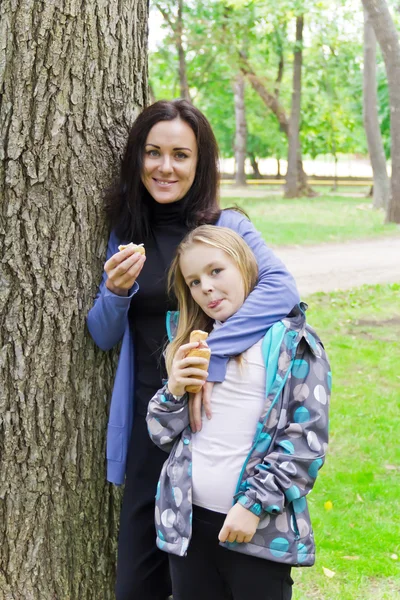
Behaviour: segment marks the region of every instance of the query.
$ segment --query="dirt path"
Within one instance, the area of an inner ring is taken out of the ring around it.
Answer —
[[[305,296],[318,291],[332,291],[338,289],[347,289],[365,284],[393,283],[400,282],[400,235],[395,237],[346,242],[338,244],[326,244],[314,246],[296,247],[283,247],[275,248],[274,252],[281,258],[296,280],[301,296]]]

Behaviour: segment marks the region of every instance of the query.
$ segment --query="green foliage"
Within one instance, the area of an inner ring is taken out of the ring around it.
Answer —
[[[362,10],[354,13],[354,3],[348,0],[284,0],[278,3],[267,0],[205,0],[201,3],[189,0],[184,3],[184,24],[183,39],[186,55],[187,73],[192,100],[207,115],[214,128],[223,157],[233,156],[235,125],[233,83],[239,71],[239,52],[243,53],[251,66],[272,94],[279,90],[279,99],[289,116],[291,103],[295,16],[305,14],[305,28],[303,54],[303,77],[301,139],[303,155],[314,157],[323,154],[367,153],[363,123],[362,95],[363,25]],[[287,141],[274,116],[248,83],[245,94],[248,131],[248,152],[258,157],[284,157],[287,152]],[[166,24],[167,35],[157,50],[150,55],[150,79],[156,98],[171,98],[179,95],[178,62],[173,33]],[[378,86],[382,132],[387,156],[390,148],[389,110],[386,77],[381,57],[379,55]],[[158,3],[168,10],[172,20],[176,17],[176,3],[170,0]],[[284,64],[281,82],[277,83],[280,61]]]

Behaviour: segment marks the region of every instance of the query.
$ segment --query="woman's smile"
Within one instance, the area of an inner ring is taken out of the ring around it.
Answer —
[[[197,142],[193,131],[187,123],[179,119],[175,119],[171,121],[161,121],[152,127],[147,137],[144,152],[144,163],[142,177],[143,184],[156,202],[167,204],[180,200],[185,196],[191,187],[195,178],[197,162]]]

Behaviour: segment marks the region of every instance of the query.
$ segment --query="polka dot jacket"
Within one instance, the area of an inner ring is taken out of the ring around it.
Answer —
[[[328,439],[328,413],[331,385],[331,371],[323,345],[313,329],[305,323],[304,311],[305,305],[300,304],[296,315],[278,322],[269,329],[263,341],[263,356],[265,360],[267,385],[265,406],[259,421],[251,449],[243,466],[232,503],[238,502],[261,518],[258,527],[250,543],[227,543],[221,544],[234,551],[296,566],[312,566],[315,560],[315,543],[307,503],[307,494],[311,491],[319,470],[324,462]],[[190,543],[192,514],[191,483],[192,456],[187,394],[177,400],[165,386],[150,400],[147,421],[150,437],[161,448],[170,453],[162,469],[156,495],[155,519],[157,536],[157,547],[169,553],[184,556]]]

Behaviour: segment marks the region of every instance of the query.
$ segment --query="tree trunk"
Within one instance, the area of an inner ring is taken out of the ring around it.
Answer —
[[[173,3],[169,7],[167,3],[163,3],[155,1],[154,4],[160,12],[167,23],[173,35],[175,45],[178,57],[178,71],[180,91],[180,97],[191,102],[187,74],[186,56],[183,44],[183,0],[178,0],[177,12],[176,17],[171,9],[177,3]]]
[[[244,78],[240,73],[236,78],[234,85],[235,122],[236,123],[235,142],[234,150],[235,150],[235,184],[242,186],[246,185],[245,163],[246,153],[247,129],[246,123],[245,106],[244,94],[245,86]]]
[[[249,152],[248,154],[253,172],[254,175],[256,179],[262,179],[262,175],[259,170],[259,166],[255,154]]]
[[[178,54],[179,66],[180,97],[185,99],[191,102],[188,82],[187,77],[187,69],[185,52],[183,46],[182,38],[183,32],[183,0],[178,0],[178,16],[176,24],[176,42]]]
[[[101,190],[110,177],[125,143],[127,132],[137,113],[147,102],[147,0],[133,0],[117,3],[88,0],[84,4],[3,0],[0,58],[0,135],[1,139],[0,196],[1,283],[0,288],[0,378],[0,600],[106,600],[114,598],[114,567],[119,495],[105,482],[104,454],[107,407],[115,366],[115,354],[98,351],[85,329],[85,319],[101,276],[108,233],[101,206]]]
[[[285,198],[294,198],[302,195],[302,191],[298,173],[298,155],[300,147],[300,140],[299,136],[301,112],[301,88],[303,32],[304,20],[303,16],[296,17],[296,39],[294,56],[293,75],[293,80],[292,103],[289,128],[288,145],[288,163],[285,188]]]
[[[373,174],[374,185],[373,188],[373,206],[376,208],[387,208],[390,197],[390,180],[387,173],[386,162],[378,114],[378,103],[376,73],[376,39],[372,25],[368,13],[364,6],[364,60],[363,93],[364,123],[367,139],[369,152]]]
[[[274,113],[278,121],[281,131],[289,138],[289,121],[285,110],[278,97],[271,93],[261,79],[256,74],[243,54],[240,54],[240,66],[241,70],[253,88],[267,107]],[[314,196],[317,195],[308,183],[306,174],[303,167],[301,153],[301,148],[299,147],[297,156],[298,164],[299,186],[303,191],[301,195],[308,196]]]
[[[388,81],[390,109],[391,149],[392,172],[391,181],[391,194],[386,217],[387,222],[393,222],[400,223],[400,46],[398,33],[385,0],[362,0],[369,17],[382,52],[385,64]]]

